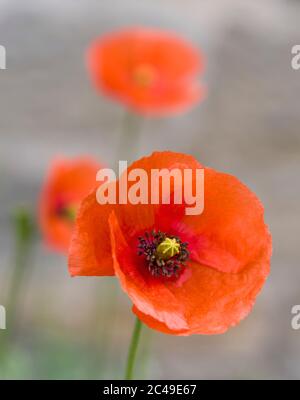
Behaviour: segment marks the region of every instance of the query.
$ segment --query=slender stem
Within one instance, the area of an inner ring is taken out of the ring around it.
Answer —
[[[10,339],[13,333],[15,325],[20,292],[24,277],[28,272],[27,266],[29,262],[29,258],[34,231],[32,218],[26,209],[20,208],[15,212],[13,221],[15,234],[15,257],[14,266],[11,279],[6,306],[6,313],[8,322],[7,330],[8,338]]]
[[[122,160],[126,160],[131,163],[135,158],[136,152],[138,148],[138,144],[140,131],[140,125],[141,121],[139,117],[131,112],[127,110],[123,121],[123,127],[120,140],[119,159]]]
[[[149,367],[149,358],[152,336],[152,331],[149,329],[144,329],[143,333],[142,344],[141,342],[142,346],[140,349],[141,353],[141,359],[140,361],[141,365],[140,372],[140,378],[144,380],[146,376],[147,378],[147,374]]]
[[[125,379],[127,380],[131,380],[133,376],[133,372],[136,359],[137,350],[141,332],[142,327],[142,323],[137,316],[136,319],[133,333],[131,339],[131,341],[128,354],[126,370]]]

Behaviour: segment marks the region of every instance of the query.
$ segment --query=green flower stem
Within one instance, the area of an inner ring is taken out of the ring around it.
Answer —
[[[11,280],[6,305],[7,330],[6,333],[6,343],[11,339],[16,322],[20,291],[24,278],[25,274],[27,274],[28,270],[29,257],[31,252],[31,248],[34,231],[34,225],[31,216],[26,209],[20,208],[14,213],[13,220],[15,239],[15,257]]]
[[[141,333],[142,327],[142,323],[139,319],[137,316],[136,319],[133,333],[131,339],[128,355],[126,368],[125,379],[130,381],[133,377],[133,372],[135,364],[137,352],[138,345]]]
[[[123,127],[121,135],[119,154],[119,160],[125,160],[129,162],[129,163],[133,161],[136,157],[136,152],[138,148],[138,144],[139,140],[141,119],[136,115],[129,111],[126,111],[123,122]]]
[[[140,361],[141,365],[141,368],[139,369],[140,373],[140,379],[146,379],[146,378],[148,374],[150,354],[150,350],[152,338],[152,331],[148,328],[143,330],[143,335],[141,343],[142,346],[140,347],[141,357]]]

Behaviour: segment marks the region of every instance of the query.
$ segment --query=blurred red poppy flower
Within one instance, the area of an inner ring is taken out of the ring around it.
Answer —
[[[148,326],[161,332],[179,335],[202,334],[220,334],[236,324],[250,312],[255,300],[269,273],[271,252],[271,237],[265,224],[263,206],[255,195],[235,177],[203,166],[191,156],[169,152],[157,152],[132,164],[127,171],[137,168],[146,170],[149,175],[152,169],[193,169],[204,168],[204,194],[205,206],[202,215],[185,215],[185,204],[152,204],[101,205],[97,203],[95,191],[83,200],[77,218],[69,255],[69,270],[72,276],[85,275],[116,275],[123,289],[133,302],[133,312]]]
[[[204,90],[197,81],[197,75],[203,71],[203,57],[199,50],[195,49],[187,42],[175,34],[157,29],[143,28],[130,28],[109,34],[94,41],[87,52],[87,65],[92,79],[98,88],[117,99],[138,113],[152,115],[165,115],[184,112],[203,98]]]
[[[91,158],[78,158],[72,159],[60,158],[54,160],[51,164],[42,188],[39,204],[39,222],[42,234],[45,241],[48,245],[58,251],[67,252],[74,224],[76,214],[81,200],[91,192],[96,186],[96,176],[97,172],[100,168],[99,164]]]

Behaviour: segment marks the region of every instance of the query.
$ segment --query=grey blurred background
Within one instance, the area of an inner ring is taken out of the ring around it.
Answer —
[[[182,117],[144,120],[136,157],[161,149],[172,149],[192,154],[205,164],[236,175],[256,192],[265,205],[267,222],[273,235],[274,247],[271,275],[250,316],[238,326],[222,336],[173,337],[147,330],[141,346],[140,362],[148,358],[147,368],[139,370],[138,377],[164,378],[279,379],[300,378],[300,332],[291,329],[291,307],[300,302],[299,236],[300,191],[299,187],[300,165],[300,71],[291,69],[291,47],[300,42],[300,5],[298,1],[251,0],[62,0],[0,0],[0,43],[7,49],[7,70],[0,72],[0,302],[5,306],[5,292],[11,275],[10,266],[13,248],[10,214],[15,207],[23,203],[34,210],[47,165],[55,155],[91,154],[109,165],[115,162],[124,111],[121,106],[97,94],[91,86],[83,62],[84,51],[94,37],[120,27],[138,24],[171,29],[191,40],[206,53],[206,71],[203,78],[208,90],[207,100]],[[87,278],[69,279],[65,258],[48,250],[37,240],[31,265],[20,298],[17,329],[8,367],[0,375],[10,378],[121,378],[134,319],[127,298],[113,279]]]

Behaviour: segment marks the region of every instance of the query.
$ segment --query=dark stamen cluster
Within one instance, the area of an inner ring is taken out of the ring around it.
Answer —
[[[138,256],[144,256],[147,263],[149,272],[154,276],[158,277],[160,276],[169,278],[174,276],[177,277],[181,269],[185,266],[188,259],[189,258],[188,243],[181,241],[178,237],[166,234],[160,231],[153,230],[152,232],[145,232],[144,236],[139,237],[138,252]],[[179,253],[168,259],[164,259],[158,254],[157,249],[158,247],[167,237],[171,239],[175,239],[180,246]]]
[[[66,205],[62,203],[59,203],[57,206],[55,211],[57,216],[65,220],[73,223],[76,217],[76,209],[75,207],[70,205]]]

